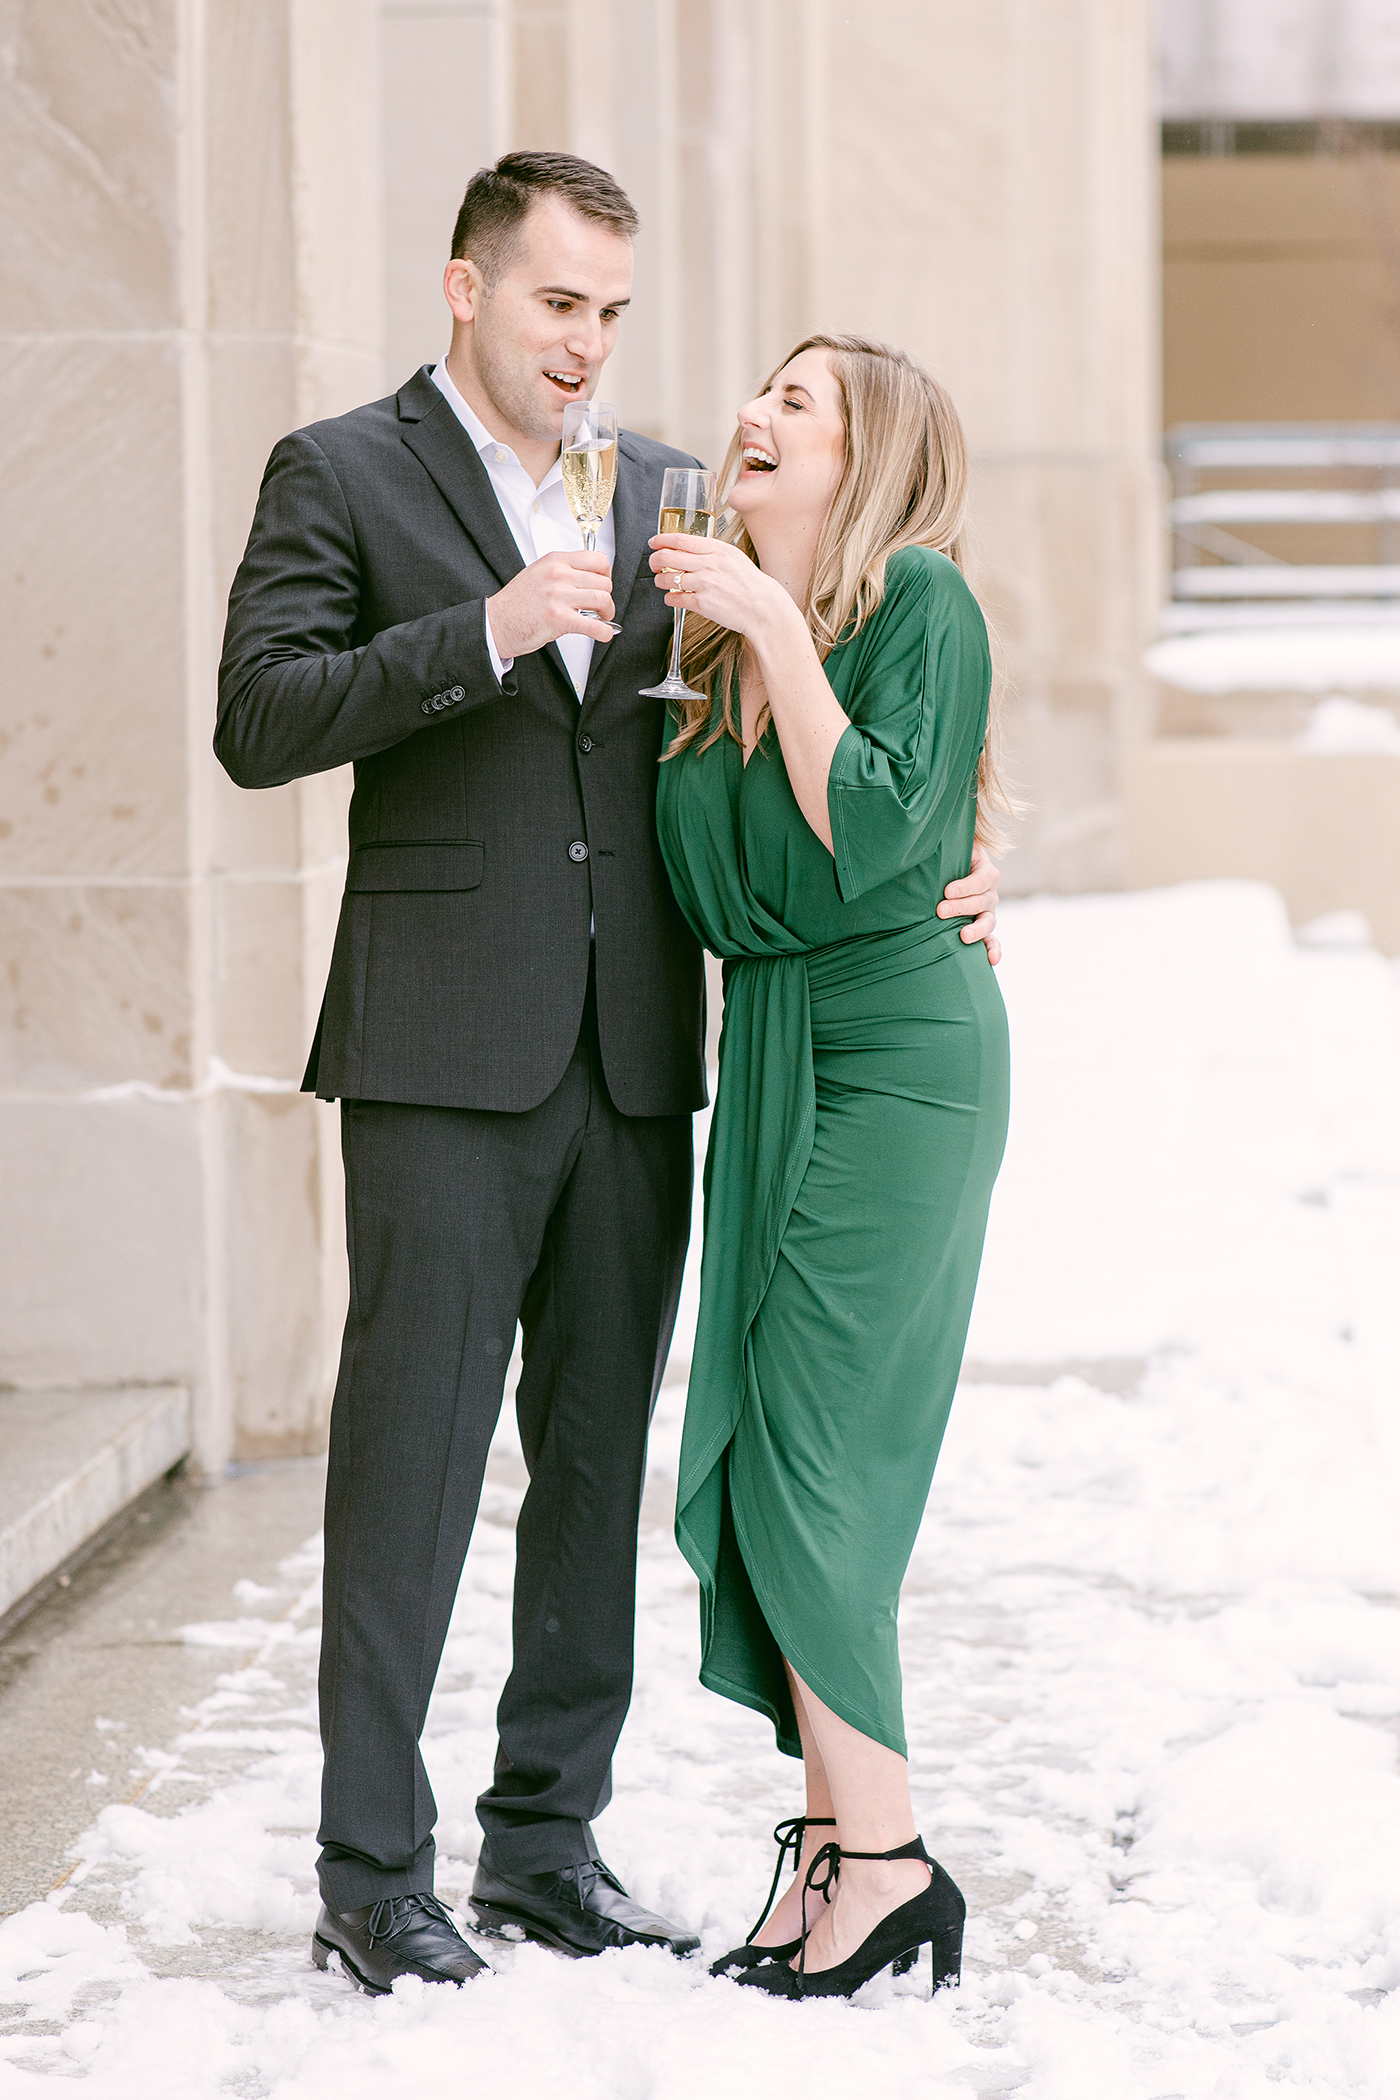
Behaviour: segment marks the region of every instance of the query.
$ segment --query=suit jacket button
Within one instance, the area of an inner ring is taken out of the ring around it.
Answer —
[[[583,753],[587,753],[591,751],[593,747],[592,739],[586,735],[581,735],[578,740],[578,747]]]
[[[578,864],[587,860],[589,850],[586,843],[577,840],[569,844],[568,851],[570,859]]]
[[[454,702],[461,702],[465,697],[465,689],[459,685],[455,685],[450,691],[448,698]]]
[[[433,704],[431,700],[424,700],[421,704],[422,712],[429,715],[433,710]]]

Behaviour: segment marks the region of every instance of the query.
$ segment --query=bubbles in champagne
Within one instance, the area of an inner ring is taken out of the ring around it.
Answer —
[[[617,473],[618,451],[616,437],[604,440],[587,432],[561,452],[561,468],[566,498],[577,522],[595,524],[607,514],[613,499]]]

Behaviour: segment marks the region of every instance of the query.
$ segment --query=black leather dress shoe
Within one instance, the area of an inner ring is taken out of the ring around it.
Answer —
[[[387,1994],[398,1976],[415,1975],[426,1981],[460,1984],[490,1970],[487,1964],[474,1952],[455,1927],[445,1906],[429,1893],[389,1898],[342,1915],[322,1907],[312,1939],[312,1960],[324,1971],[333,1952],[338,1954],[345,1969],[362,1989],[372,1994]]]
[[[635,1904],[602,1861],[545,1873],[506,1877],[480,1865],[476,1871],[470,1902],[483,1931],[512,1938],[511,1927],[531,1938],[576,1956],[598,1954],[610,1948],[638,1945],[662,1946],[680,1958],[697,1950],[699,1938]]]

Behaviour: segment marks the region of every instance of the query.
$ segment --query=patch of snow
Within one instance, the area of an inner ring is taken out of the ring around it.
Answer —
[[[1153,676],[1178,689],[1205,694],[1260,690],[1332,693],[1340,688],[1400,691],[1400,624],[1365,623],[1358,618],[1356,624],[1262,625],[1171,635],[1148,648],[1144,662]]]
[[[1231,119],[1317,119],[1324,116],[1385,117],[1400,115],[1400,28],[1392,0],[1295,0],[1159,0],[1155,8],[1162,114],[1196,119],[1215,113]]]
[[[1389,709],[1366,704],[1342,695],[1329,695],[1312,707],[1305,728],[1294,740],[1295,749],[1315,755],[1351,755],[1400,754],[1400,722]]]
[[[1320,915],[1295,928],[1295,939],[1305,947],[1319,948],[1366,949],[1373,945],[1372,931],[1365,915],[1356,910],[1340,910]]]
[[[226,1673],[150,1771],[142,1801],[101,1810],[68,1888],[0,1925],[0,2089],[24,2096],[76,2078],[93,2100],[366,2099],[436,2088],[603,2100],[748,2100],[817,2087],[897,2100],[1015,2094],[1041,2100],[1391,2100],[1400,2053],[1400,1530],[1394,1518],[1399,1437],[1400,979],[1371,949],[1299,946],[1276,895],[1254,884],[1215,883],[1120,897],[1029,900],[1002,912],[1015,1084],[1011,1145],[996,1197],[962,1388],[900,1607],[912,1778],[922,1830],[970,1896],[963,1986],[927,2003],[927,1972],[874,1982],[854,2004],[781,2005],[641,1949],[574,1964],[527,1944],[480,1943],[497,1973],[461,1992],[409,1982],[374,2002],[310,1968],[316,1814],[315,1541],[268,1586],[238,1592]],[[698,1687],[695,1585],[668,1531],[684,1391],[668,1383],[656,1413],[640,1565],[636,1695],[599,1841],[636,1896],[701,1930],[707,1960],[743,1935],[768,1884],[772,1822],[800,1808],[799,1774],[759,1719]],[[519,1453],[507,1426],[500,1434],[424,1740],[440,1813],[439,1889],[464,1914],[478,1840],[472,1802],[490,1771],[495,1700],[507,1665]],[[688,1356],[695,1298],[689,1280],[674,1354]]]

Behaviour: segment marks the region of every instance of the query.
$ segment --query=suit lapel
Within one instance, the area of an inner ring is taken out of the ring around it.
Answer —
[[[508,583],[525,565],[475,445],[424,367],[399,391],[398,402],[403,441],[423,465],[489,569],[501,585]],[[577,692],[557,647],[552,642],[540,653],[548,659],[566,689],[571,710],[577,710]]]
[[[614,551],[612,569],[612,595],[619,620],[631,594],[649,540],[656,530],[660,490],[659,480],[631,450],[627,432],[619,440],[619,473],[612,508],[614,531]],[[584,696],[585,708],[595,697],[604,680],[615,644],[594,650]]]

